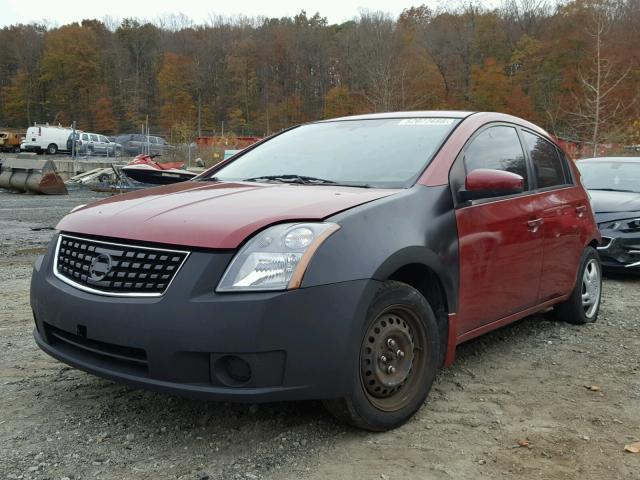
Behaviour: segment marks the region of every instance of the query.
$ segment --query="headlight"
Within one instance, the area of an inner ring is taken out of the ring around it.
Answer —
[[[281,224],[268,228],[251,238],[234,257],[224,274],[216,290],[219,292],[281,290],[298,288],[302,282],[302,278],[310,260],[317,249],[325,239],[340,228],[336,223],[298,223],[296,224]]]
[[[618,230],[627,233],[635,232],[640,231],[640,218],[633,219],[625,220],[620,220],[609,222],[603,223],[598,225],[600,230]]]

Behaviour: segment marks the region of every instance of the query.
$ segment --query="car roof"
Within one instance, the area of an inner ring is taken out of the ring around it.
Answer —
[[[606,162],[629,163],[640,163],[640,157],[599,157],[595,158],[590,158],[580,159],[576,162],[583,163],[599,163]]]
[[[476,112],[466,111],[429,110],[431,111],[411,111],[389,112],[364,114],[351,116],[347,116],[323,120],[322,120],[317,123],[348,120],[365,120],[376,119],[399,118],[455,118],[462,119],[471,115]]]

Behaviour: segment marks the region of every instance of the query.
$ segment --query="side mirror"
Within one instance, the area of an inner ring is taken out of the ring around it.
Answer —
[[[463,201],[504,196],[520,193],[524,191],[524,180],[522,176],[514,173],[500,170],[488,169],[475,169],[466,176],[465,183],[465,187],[459,191],[460,199]]]

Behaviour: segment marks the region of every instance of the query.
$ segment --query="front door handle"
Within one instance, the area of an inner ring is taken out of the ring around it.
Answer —
[[[532,233],[536,233],[544,222],[545,221],[541,218],[536,218],[538,219],[529,220],[527,223],[529,229]]]
[[[584,205],[580,205],[575,208],[577,215],[578,218],[584,218],[587,210],[587,207]]]

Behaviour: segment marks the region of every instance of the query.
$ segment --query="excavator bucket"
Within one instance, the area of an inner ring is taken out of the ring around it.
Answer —
[[[13,191],[53,195],[63,195],[68,193],[65,185],[61,177],[57,172],[54,162],[50,160],[28,159],[16,158],[14,159],[7,159],[2,162],[2,168],[0,172],[0,188],[8,189]]]

